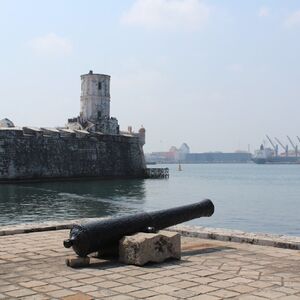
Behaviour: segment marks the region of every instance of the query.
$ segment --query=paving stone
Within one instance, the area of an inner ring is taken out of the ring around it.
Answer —
[[[50,299],[49,296],[44,295],[40,294],[35,294],[37,295],[32,295],[19,298],[22,300],[46,300]]]
[[[175,277],[165,277],[161,278],[153,279],[153,282],[156,282],[160,284],[169,284],[173,285],[174,284],[182,281],[182,280]]]
[[[81,273],[83,274],[77,273],[76,273],[72,275],[68,275],[67,278],[76,280],[90,278],[91,276],[87,274]]]
[[[288,295],[292,294],[296,294],[297,293],[297,289],[296,291],[295,289],[282,286],[277,288],[271,288],[275,291],[282,292]]]
[[[139,281],[141,282],[133,283],[134,287],[135,286],[145,289],[147,289],[161,285],[157,282],[151,281]]]
[[[176,298],[171,296],[165,295],[160,295],[158,296],[154,296],[149,298],[149,300],[174,300],[178,298]]]
[[[57,277],[53,277],[51,278],[45,279],[46,282],[51,283],[61,283],[67,281],[71,280],[70,279],[66,277],[58,276]]]
[[[6,292],[18,289],[20,288],[16,285],[11,285],[13,284],[9,285],[0,286],[0,292]]]
[[[61,298],[72,295],[76,294],[76,292],[74,291],[69,290],[65,289],[59,289],[61,290],[50,291],[52,292],[48,292],[46,293],[52,297],[57,298]]]
[[[61,298],[64,300],[91,300],[95,299],[91,296],[83,293],[79,293],[72,295]]]
[[[178,273],[180,274],[173,276],[175,278],[188,281],[193,281],[194,278],[200,278],[196,275],[192,274],[182,274]]]
[[[192,297],[196,295],[197,295],[197,293],[189,290],[183,289],[179,290],[178,290],[168,293],[168,295],[182,299],[184,299]]]
[[[60,282],[62,283],[57,283],[58,286],[65,288],[69,288],[78,287],[86,284],[84,283],[79,281],[73,280],[68,280],[70,281]]]
[[[300,300],[300,294],[299,296],[293,295],[288,295],[290,296],[286,296],[278,298],[280,300]]]
[[[13,297],[18,298],[22,297],[36,294],[36,292],[32,290],[23,288],[22,288],[8,292],[4,293],[7,294],[9,296]]]
[[[45,293],[57,290],[59,290],[62,288],[56,285],[49,284],[47,285],[36,287],[35,287],[32,289],[38,292]]]
[[[220,298],[215,296],[204,294],[206,295],[200,295],[193,297],[189,298],[189,300],[218,300],[222,298]]]
[[[24,282],[21,282],[19,283],[20,285],[25,287],[27,288],[31,288],[40,286],[47,285],[47,283],[46,282],[38,281],[28,281]]]
[[[115,280],[117,281],[124,284],[130,284],[142,281],[140,278],[138,278],[129,276],[127,277],[122,278]]]
[[[103,281],[99,283],[97,283],[93,284],[101,288],[108,289],[119,286],[122,286],[122,283],[113,281]]]
[[[5,280],[0,279],[0,286],[7,285],[8,285],[10,284],[11,283]]]
[[[256,288],[245,285],[234,285],[236,286],[227,287],[227,289],[232,291],[237,292],[241,294],[250,293],[256,290]]]
[[[92,296],[96,298],[100,298],[101,299],[105,297],[109,297],[112,296],[117,295],[117,293],[111,290],[107,289],[100,289],[102,290],[98,290],[93,292],[88,292],[87,294]]]
[[[252,294],[263,297],[270,299],[278,298],[280,297],[287,296],[284,293],[272,290],[265,290],[261,291],[255,292]]]
[[[148,298],[153,297],[151,296],[157,295],[157,293],[151,290],[137,290],[139,291],[130,292],[129,295],[135,298],[141,299]],[[161,294],[160,296],[162,296]]]
[[[191,278],[190,281],[191,281],[204,285],[214,282],[218,282],[216,281],[218,280],[207,277],[193,277],[195,278]]]
[[[231,287],[235,285],[236,284],[225,280],[220,280],[222,281],[217,281],[209,283],[209,285],[214,287],[221,288],[226,288]]]
[[[237,298],[237,299],[242,300],[265,300],[266,298],[253,295],[242,295],[238,297]]]
[[[254,280],[244,278],[242,277],[233,277],[235,278],[228,279],[228,281],[233,283],[240,284],[247,284],[252,282]]]
[[[154,274],[152,273],[148,274],[140,275],[139,278],[143,280],[151,280],[163,277],[164,276]]]
[[[204,285],[201,285],[197,286],[188,288],[188,290],[195,292],[198,294],[206,294],[206,293],[214,291],[218,289],[218,288],[210,286]]]
[[[117,292],[120,293],[124,294],[132,292],[140,289],[141,288],[131,285],[120,285],[122,286],[113,287],[112,290]]]
[[[77,291],[83,292],[82,293],[95,291],[99,289],[99,287],[92,285],[83,285],[81,286],[73,287],[72,290]]]
[[[191,281],[187,281],[183,280],[183,281],[176,282],[174,283],[170,283],[171,286],[177,287],[183,289],[183,288],[187,288],[195,286],[199,285],[198,284],[198,283]]]
[[[220,280],[224,280],[231,279],[236,277],[236,275],[221,273],[217,273],[219,274],[209,276],[214,279]]]
[[[135,276],[142,275],[146,273],[146,271],[142,270],[132,270],[128,271],[126,271],[122,274],[124,275],[129,276]]]
[[[296,289],[300,290],[300,282],[294,281],[285,281],[284,284],[284,286],[294,288],[298,288]]]
[[[79,284],[90,284],[99,283],[104,281],[107,279],[100,277],[90,277],[92,278],[88,278],[77,280],[76,282]]]
[[[265,288],[270,287],[275,285],[271,282],[261,281],[253,281],[255,282],[248,283],[248,285],[253,287],[260,288]]]
[[[222,298],[231,298],[239,296],[240,294],[236,292],[228,291],[230,290],[226,290],[222,289],[224,290],[219,290],[211,292],[208,294],[210,295]]]
[[[150,289],[160,294],[170,293],[170,292],[180,289],[179,287],[175,287],[170,285],[162,285],[155,287],[154,287]]]
[[[126,295],[116,295],[118,296],[112,296],[108,298],[111,300],[133,300],[136,298]]]
[[[122,278],[126,277],[125,276],[120,274],[109,274],[104,276],[106,277],[106,278],[110,280],[116,280]]]

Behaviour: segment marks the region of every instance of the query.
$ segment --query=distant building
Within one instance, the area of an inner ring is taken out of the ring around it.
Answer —
[[[246,152],[235,152],[231,153],[215,152],[210,152],[206,153],[191,153],[187,154],[184,162],[187,163],[246,163],[251,162],[251,154]]]
[[[197,153],[190,153],[190,148],[185,142],[178,148],[172,146],[168,152],[153,152],[150,154],[145,154],[146,161],[150,162],[163,163],[177,163],[179,162],[184,163],[246,163],[251,162],[251,153],[239,151],[230,153],[217,152]]]
[[[174,146],[171,147],[168,152],[153,152],[149,154],[145,154],[146,160],[146,161],[150,162],[163,163],[171,163],[184,162],[185,160],[186,155],[190,152],[190,150],[189,146],[185,143],[184,143],[179,147],[181,148],[178,148]]]

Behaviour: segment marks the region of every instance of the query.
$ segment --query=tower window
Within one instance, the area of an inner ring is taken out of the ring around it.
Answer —
[[[102,83],[100,82],[98,82],[98,89],[101,90],[102,88]]]

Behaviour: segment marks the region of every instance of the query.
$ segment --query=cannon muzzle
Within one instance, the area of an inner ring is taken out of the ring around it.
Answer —
[[[214,212],[214,206],[211,200],[207,199],[200,202],[183,206],[151,212],[145,212],[114,218],[99,220],[80,225],[74,225],[70,232],[70,238],[64,241],[64,247],[68,248],[72,247],[75,252],[78,256],[84,257],[93,252],[99,251],[108,247],[116,246],[121,238],[126,235],[131,235],[140,232],[153,232],[200,217],[210,217]]]

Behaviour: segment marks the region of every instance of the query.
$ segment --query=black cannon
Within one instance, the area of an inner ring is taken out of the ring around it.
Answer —
[[[117,245],[119,241],[123,236],[130,235],[140,232],[154,232],[171,226],[197,218],[206,216],[209,217],[214,213],[214,206],[211,200],[206,199],[200,202],[188,205],[148,213],[146,212],[120,217],[89,222],[83,225],[74,225],[70,232],[70,238],[64,241],[64,247],[68,248],[72,247],[76,254],[81,257],[84,257],[93,252],[100,251]]]

